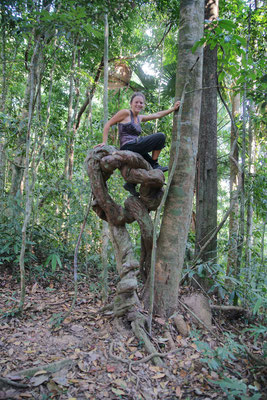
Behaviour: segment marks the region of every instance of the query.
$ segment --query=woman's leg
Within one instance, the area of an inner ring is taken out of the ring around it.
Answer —
[[[154,160],[158,160],[159,155],[160,155],[161,150],[153,150],[152,153],[152,159]]]
[[[164,172],[168,171],[168,167],[163,167],[158,164],[158,158],[161,151],[165,146],[165,141],[166,139],[164,133],[158,133],[143,137],[139,137],[133,142],[127,143],[121,147],[121,150],[127,150],[132,151],[138,153],[143,156],[144,159],[151,165],[153,169],[159,169]],[[140,195],[136,191],[136,184],[126,183],[123,187],[133,195],[136,196]],[[152,152],[152,157],[147,153]]]
[[[121,150],[129,150],[140,154],[149,162],[151,166],[155,166],[154,165],[157,161],[161,151],[165,146],[165,141],[166,139],[164,133],[156,133],[151,135],[143,137],[139,137],[134,141],[126,144],[122,146]],[[152,152],[152,158],[148,153]]]

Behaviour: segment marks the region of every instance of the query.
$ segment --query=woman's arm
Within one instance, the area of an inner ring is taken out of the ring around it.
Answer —
[[[141,122],[145,122],[150,120],[157,119],[161,118],[179,109],[180,105],[180,101],[177,101],[172,108],[171,108],[167,110],[160,111],[156,113],[147,115],[140,115],[140,120]]]
[[[123,109],[116,113],[105,125],[103,131],[103,142],[99,144],[96,146],[95,147],[99,146],[103,146],[107,144],[108,139],[108,135],[110,127],[120,122],[122,122],[130,115],[129,110],[125,109]]]

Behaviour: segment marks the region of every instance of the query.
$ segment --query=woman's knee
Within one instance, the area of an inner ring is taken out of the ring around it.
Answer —
[[[166,137],[164,133],[159,132],[157,133],[156,133],[158,141],[159,147],[160,145],[163,149],[164,145],[165,147]]]

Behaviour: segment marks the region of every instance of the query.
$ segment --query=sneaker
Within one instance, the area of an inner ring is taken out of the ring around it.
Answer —
[[[157,163],[159,162],[155,162],[153,166],[152,164],[152,168],[155,169],[159,169],[163,172],[167,172],[168,171],[168,167],[166,166],[162,166]]]
[[[136,197],[140,196],[139,195],[139,194],[136,190],[136,184],[128,183],[128,182],[123,185],[124,189],[128,191],[129,193],[130,191],[130,194]]]

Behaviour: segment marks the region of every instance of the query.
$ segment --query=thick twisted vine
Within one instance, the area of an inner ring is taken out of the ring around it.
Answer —
[[[153,170],[141,155],[128,151],[120,151],[111,146],[102,146],[89,151],[86,160],[87,171],[90,179],[93,197],[92,208],[101,219],[108,221],[116,259],[117,268],[120,278],[114,303],[113,311],[115,316],[126,316],[131,322],[135,334],[145,340],[147,350],[151,353],[156,351],[149,341],[148,337],[144,338],[146,334],[145,329],[146,318],[141,312],[141,307],[136,293],[137,285],[137,275],[140,271],[141,276],[144,281],[148,278],[151,264],[151,254],[153,239],[153,225],[149,212],[158,208],[163,195],[164,176],[161,170]],[[124,207],[116,203],[108,193],[107,181],[115,169],[119,169],[125,181],[131,183],[140,184],[139,197],[129,196],[124,203]],[[126,223],[138,222],[141,232],[141,256],[139,261],[135,258],[130,237],[126,227]],[[154,359],[157,364],[163,363],[160,358],[155,357]]]

